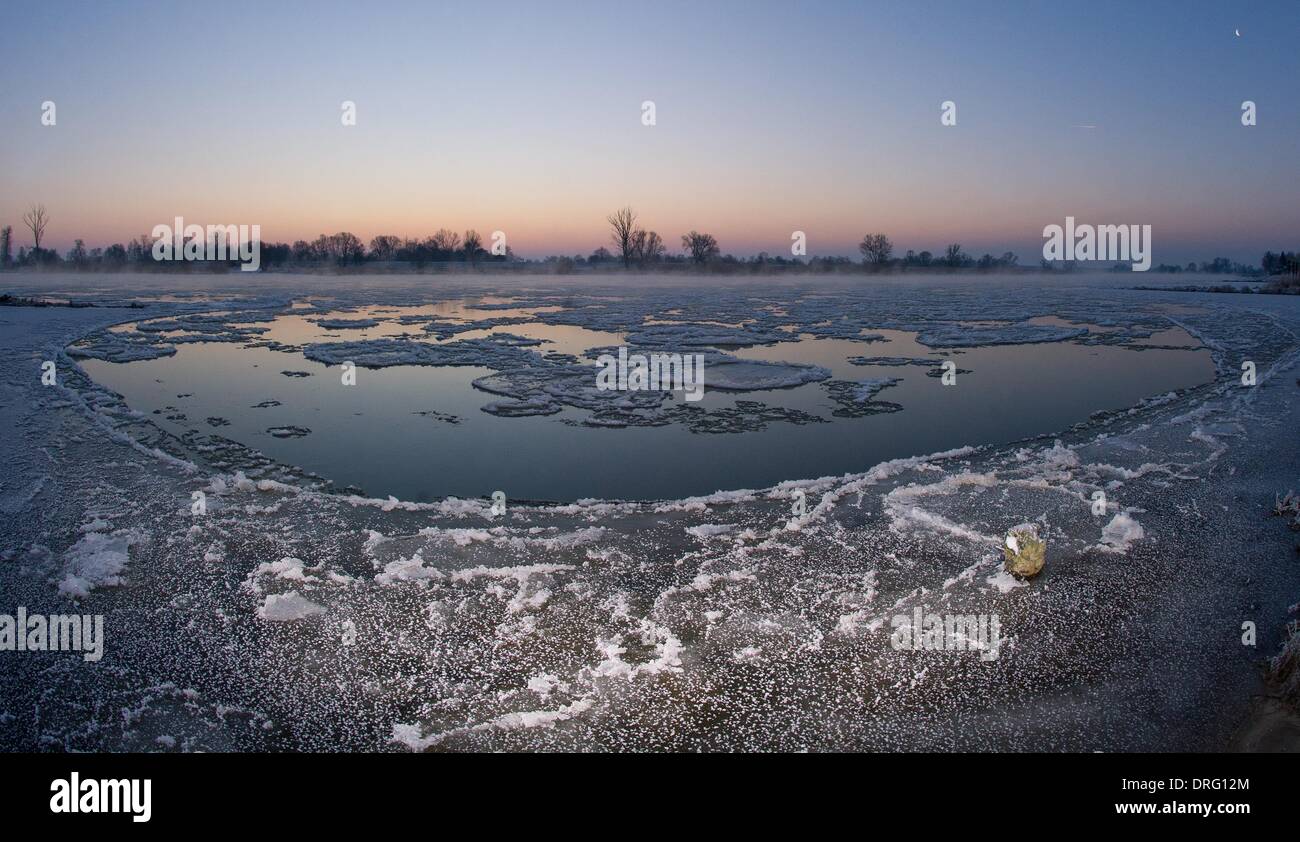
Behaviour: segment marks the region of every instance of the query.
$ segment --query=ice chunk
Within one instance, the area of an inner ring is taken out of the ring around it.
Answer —
[[[324,607],[311,601],[296,591],[289,591],[283,594],[275,594],[267,596],[262,606],[258,608],[258,616],[266,620],[278,622],[291,621],[300,619],[324,612]]]
[[[715,361],[706,361],[704,372],[705,389],[736,391],[750,391],[786,388],[829,379],[832,372],[821,366],[806,364],[725,358]]]
[[[1122,512],[1115,515],[1112,519],[1103,529],[1099,548],[1108,551],[1122,554],[1127,552],[1132,543],[1145,537],[1145,532],[1140,523],[1133,518],[1126,512]]]
[[[85,598],[94,588],[121,584],[123,580],[121,575],[129,560],[129,547],[139,541],[137,533],[127,530],[120,530],[116,533],[88,532],[65,553],[63,572],[64,576],[58,584],[58,592],[73,598]]]

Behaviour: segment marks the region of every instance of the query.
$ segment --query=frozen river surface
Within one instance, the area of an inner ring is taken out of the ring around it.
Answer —
[[[0,415],[9,433],[0,441],[0,612],[103,614],[104,657],[90,663],[74,652],[0,652],[0,746],[28,750],[902,749],[1211,750],[1230,745],[1300,593],[1293,534],[1271,511],[1275,495],[1300,486],[1299,301],[1294,298],[1127,290],[1122,277],[942,278],[772,285],[692,279],[629,293],[626,278],[560,287],[552,279],[262,278],[144,278],[65,278],[5,276],[12,292],[60,291],[100,307],[0,308]],[[438,432],[501,424],[503,440],[555,430],[612,448],[651,433],[669,434],[657,465],[601,469],[581,444],[546,476],[495,483],[449,467],[407,496],[365,475],[275,449],[349,431],[293,416],[311,406],[322,420],[369,390],[353,411],[390,418],[395,441],[412,435],[389,409]],[[802,386],[636,410],[596,403],[558,368],[591,364],[585,354],[605,341],[643,347],[710,347],[719,357],[828,369]],[[999,617],[998,653],[895,649],[890,627],[917,612]],[[1047,544],[1045,572],[1027,584],[1000,572],[1006,531],[1033,523]],[[193,372],[212,359],[201,385],[126,374],[173,360]],[[852,362],[849,357],[953,360],[967,372],[945,387],[921,363]],[[745,447],[760,473],[722,475],[711,459],[742,464]],[[357,387],[334,386],[343,358],[359,365]],[[846,445],[853,438],[888,442],[889,459]],[[846,385],[885,377],[904,379],[881,391]],[[511,489],[505,513],[494,513],[488,493]],[[1258,625],[1258,645],[1242,645],[1242,623]],[[274,426],[309,428],[294,438],[265,434]],[[616,491],[589,501],[581,480]],[[43,362],[56,363],[57,384],[41,385]],[[1245,362],[1257,372],[1256,386],[1242,385]]]
[[[1210,351],[1178,325],[1177,310],[1042,306],[986,284],[977,302],[945,292],[902,287],[659,289],[524,290],[508,295],[448,297],[429,292],[426,303],[386,302],[384,293],[305,297],[278,308],[248,308],[128,322],[73,346],[88,374],[177,435],[215,433],[370,496],[422,501],[503,491],[510,499],[568,501],[586,498],[660,500],[865,470],[885,460],[968,445],[1001,444],[1062,429],[1100,412],[1210,382],[1215,375]],[[698,355],[703,363],[704,399],[689,402],[682,391],[626,392],[597,390],[598,357],[622,347],[632,354]],[[345,362],[361,367],[353,381],[344,386]]]

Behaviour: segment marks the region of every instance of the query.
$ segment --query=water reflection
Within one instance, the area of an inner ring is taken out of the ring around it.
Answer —
[[[123,364],[87,360],[81,364],[92,376],[177,433],[192,429],[220,434],[369,494],[417,500],[489,494],[499,488],[515,499],[568,500],[589,497],[640,499],[674,498],[724,489],[763,487],[785,479],[857,472],[884,460],[971,444],[1002,443],[1067,427],[1099,410],[1122,408],[1149,396],[1210,381],[1214,372],[1209,352],[1179,328],[1152,335],[1145,350],[1064,342],[962,349],[941,354],[917,343],[914,333],[880,329],[883,341],[866,343],[801,335],[800,341],[731,351],[741,358],[825,365],[836,379],[902,378],[880,398],[904,406],[904,411],[861,418],[838,418],[822,384],[745,394],[709,392],[698,406],[716,410],[746,399],[816,414],[828,423],[802,425],[775,423],[760,431],[726,434],[696,434],[679,427],[600,429],[568,424],[588,414],[572,409],[548,417],[500,418],[480,411],[493,397],[470,387],[488,368],[398,367],[358,371],[358,387],[342,388],[338,372],[293,353],[221,343],[181,344],[175,356]],[[433,343],[507,332],[543,340],[540,351],[580,355],[590,347],[621,344],[621,334],[531,322],[470,331],[442,341],[424,332],[422,324],[399,324],[397,316],[432,316],[464,322],[504,316],[531,318],[539,308],[475,309],[476,304],[510,302],[488,297],[416,307],[379,306],[327,313],[294,311],[257,326],[271,328],[263,337],[290,344],[403,336]],[[861,366],[847,361],[854,356],[951,359],[963,370],[955,386],[944,386],[922,366]],[[363,329],[325,329],[315,322],[321,318],[384,320]],[[305,426],[312,434],[299,438],[276,438],[269,427]],[[311,377],[289,378],[282,371],[311,372]]]

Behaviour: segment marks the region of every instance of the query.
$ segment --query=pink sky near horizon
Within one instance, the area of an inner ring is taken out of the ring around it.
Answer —
[[[809,255],[856,254],[856,244],[866,232],[883,231],[891,237],[900,256],[906,249],[939,251],[949,242],[960,242],[969,253],[1017,251],[1023,263],[1037,263],[1042,227],[1073,215],[1081,222],[1152,223],[1157,245],[1200,244],[1203,251],[1251,240],[1288,246],[1286,225],[1264,231],[1246,206],[1234,210],[1231,195],[1207,207],[1185,206],[1176,220],[1161,208],[1120,201],[1058,202],[1034,198],[982,195],[978,183],[931,191],[878,188],[876,194],[850,198],[773,185],[735,185],[693,196],[677,196],[668,191],[636,191],[642,199],[633,203],[642,227],[659,232],[672,252],[679,251],[681,234],[693,228],[716,235],[724,253],[789,255],[792,231],[807,234]],[[48,189],[42,199],[51,216],[46,243],[65,251],[78,236],[91,248],[127,241],[179,216],[194,224],[259,224],[266,242],[291,242],[347,229],[367,242],[380,233],[420,239],[443,227],[460,232],[473,227],[487,240],[493,231],[502,230],[515,253],[528,258],[557,254],[586,254],[609,242],[605,216],[619,206],[591,189],[562,190],[536,179],[530,184],[491,185],[444,182],[440,189],[341,183],[335,180],[299,183],[287,189],[283,178],[258,190],[231,183],[206,185],[199,196],[176,200],[165,182],[130,191],[112,183],[93,190]],[[12,195],[0,204],[0,220],[15,227],[15,246],[30,245],[30,235],[21,224],[22,205]]]

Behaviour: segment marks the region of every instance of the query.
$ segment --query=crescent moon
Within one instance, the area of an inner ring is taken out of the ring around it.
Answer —
[[[1239,28],[1234,30],[1236,37],[1240,37],[1241,35]]]

